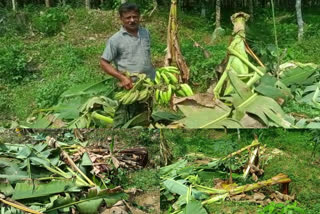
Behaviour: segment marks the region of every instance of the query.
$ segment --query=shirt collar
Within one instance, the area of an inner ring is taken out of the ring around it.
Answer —
[[[127,31],[123,26],[122,26],[121,25],[120,32],[123,34],[127,34],[132,35],[128,32]],[[137,36],[139,37],[141,28],[141,27],[139,24]]]

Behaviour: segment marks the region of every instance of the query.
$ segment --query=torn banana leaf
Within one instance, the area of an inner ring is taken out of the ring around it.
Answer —
[[[313,83],[315,79],[313,76],[316,72],[318,70],[318,66],[317,65],[308,63],[309,64],[304,64],[296,62],[289,62],[280,66],[280,69],[283,68],[280,74],[280,78],[283,83],[287,86],[295,85],[309,85]]]
[[[292,98],[293,96],[291,93],[290,89],[285,86],[279,79],[278,81],[275,77],[268,75],[266,75],[262,77],[260,83],[254,90],[260,94],[274,99],[276,100],[281,99],[285,99]]]
[[[259,95],[255,93],[251,92],[247,85],[239,79],[235,73],[231,71],[228,71],[228,76],[233,87],[236,93],[232,95],[232,102],[235,107],[236,111],[234,117],[239,121],[246,113],[251,114],[256,116],[263,121],[264,124],[268,126],[273,125],[272,122],[278,126],[286,128],[290,128],[292,124],[285,119],[285,113],[277,102],[271,98]]]
[[[76,187],[75,181],[71,180],[59,180],[55,181],[51,181],[47,183],[42,183],[34,181],[34,182],[17,183],[15,187],[14,192],[12,198],[15,200],[34,198],[46,196],[50,196],[50,195],[59,193],[68,192],[78,192],[81,190]]]
[[[29,178],[28,174],[27,172],[22,170],[19,166],[20,161],[9,158],[5,158],[1,157],[0,160],[0,179],[6,179],[10,181],[8,182],[14,182],[20,180]]]
[[[14,190],[12,186],[9,182],[6,181],[6,179],[0,179],[0,193],[2,193],[6,196],[9,196],[13,194]]]
[[[239,128],[243,128],[239,121],[229,118],[231,111],[229,107],[223,104],[217,105],[213,108],[204,107],[199,105],[178,104],[178,107],[186,117],[176,122],[183,123],[186,128]]]
[[[163,184],[166,188],[168,190],[172,193],[180,195],[186,195],[188,191],[188,186],[184,184],[185,180],[183,180],[177,181],[172,179],[168,179],[164,181]],[[200,200],[208,198],[208,195],[197,190],[193,189],[192,192],[193,197],[196,199]]]
[[[183,168],[186,167],[186,166],[188,162],[187,160],[182,159],[170,165],[163,167],[160,168],[160,176],[170,176],[174,177],[178,174],[177,173],[178,170]]]
[[[107,97],[113,90],[113,88],[107,87],[111,85],[106,83],[112,79],[113,78],[109,77],[101,81],[88,83],[81,84],[73,87],[64,92],[61,96],[63,98],[71,97],[75,96],[86,95],[93,95],[98,94],[104,92],[104,93]]]
[[[107,206],[110,207],[118,201],[124,199],[128,199],[128,194],[124,193],[122,189],[118,187],[117,187],[113,189],[106,189],[99,191],[98,190],[94,188],[89,190],[88,195],[85,197],[81,199],[75,199],[65,198],[65,200],[61,199],[56,201],[52,207],[46,210],[47,213],[55,213],[54,211],[60,210],[64,208],[72,207],[73,206],[77,206],[79,212],[82,214],[88,213],[92,214],[97,213],[98,210],[101,205],[102,201],[102,200],[106,202]]]
[[[318,83],[313,85],[307,86],[303,92],[302,97],[297,99],[298,103],[299,102],[305,103],[311,105],[316,108],[319,108],[320,110],[320,83]]]

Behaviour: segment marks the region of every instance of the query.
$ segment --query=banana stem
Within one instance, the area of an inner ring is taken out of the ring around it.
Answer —
[[[17,204],[6,200],[0,198],[0,201],[3,203],[18,209],[28,213],[37,214],[43,214],[43,213],[36,211],[24,206],[20,205]]]
[[[241,55],[240,53],[233,49],[229,47],[227,48],[229,52],[233,55],[237,57],[242,61],[248,66],[256,72],[262,77],[265,74],[261,71],[255,66]]]

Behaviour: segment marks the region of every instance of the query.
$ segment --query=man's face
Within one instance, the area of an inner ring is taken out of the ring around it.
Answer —
[[[130,31],[137,31],[139,26],[140,20],[140,14],[134,11],[129,11],[127,12],[122,14],[122,16],[120,16],[120,18],[123,24],[124,28]]]

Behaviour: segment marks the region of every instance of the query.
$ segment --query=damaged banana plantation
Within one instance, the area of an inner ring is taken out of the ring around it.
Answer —
[[[7,214],[18,213],[90,213],[158,213],[160,204],[158,198],[158,182],[156,167],[158,157],[151,138],[157,138],[157,132],[151,133],[149,144],[145,146],[139,145],[141,136],[147,133],[141,132],[136,133],[135,142],[128,143],[128,137],[124,136],[121,131],[108,133],[90,130],[78,130],[73,132],[60,130],[55,131],[45,130],[33,132],[26,130],[17,131],[13,130],[6,130],[0,134],[1,141],[0,146],[0,189],[1,213]],[[4,142],[6,139],[15,139],[17,142]],[[104,135],[95,140],[97,134]],[[148,199],[147,204],[143,199]]]
[[[86,0],[0,0],[0,214],[259,214],[320,214],[320,0]]]

